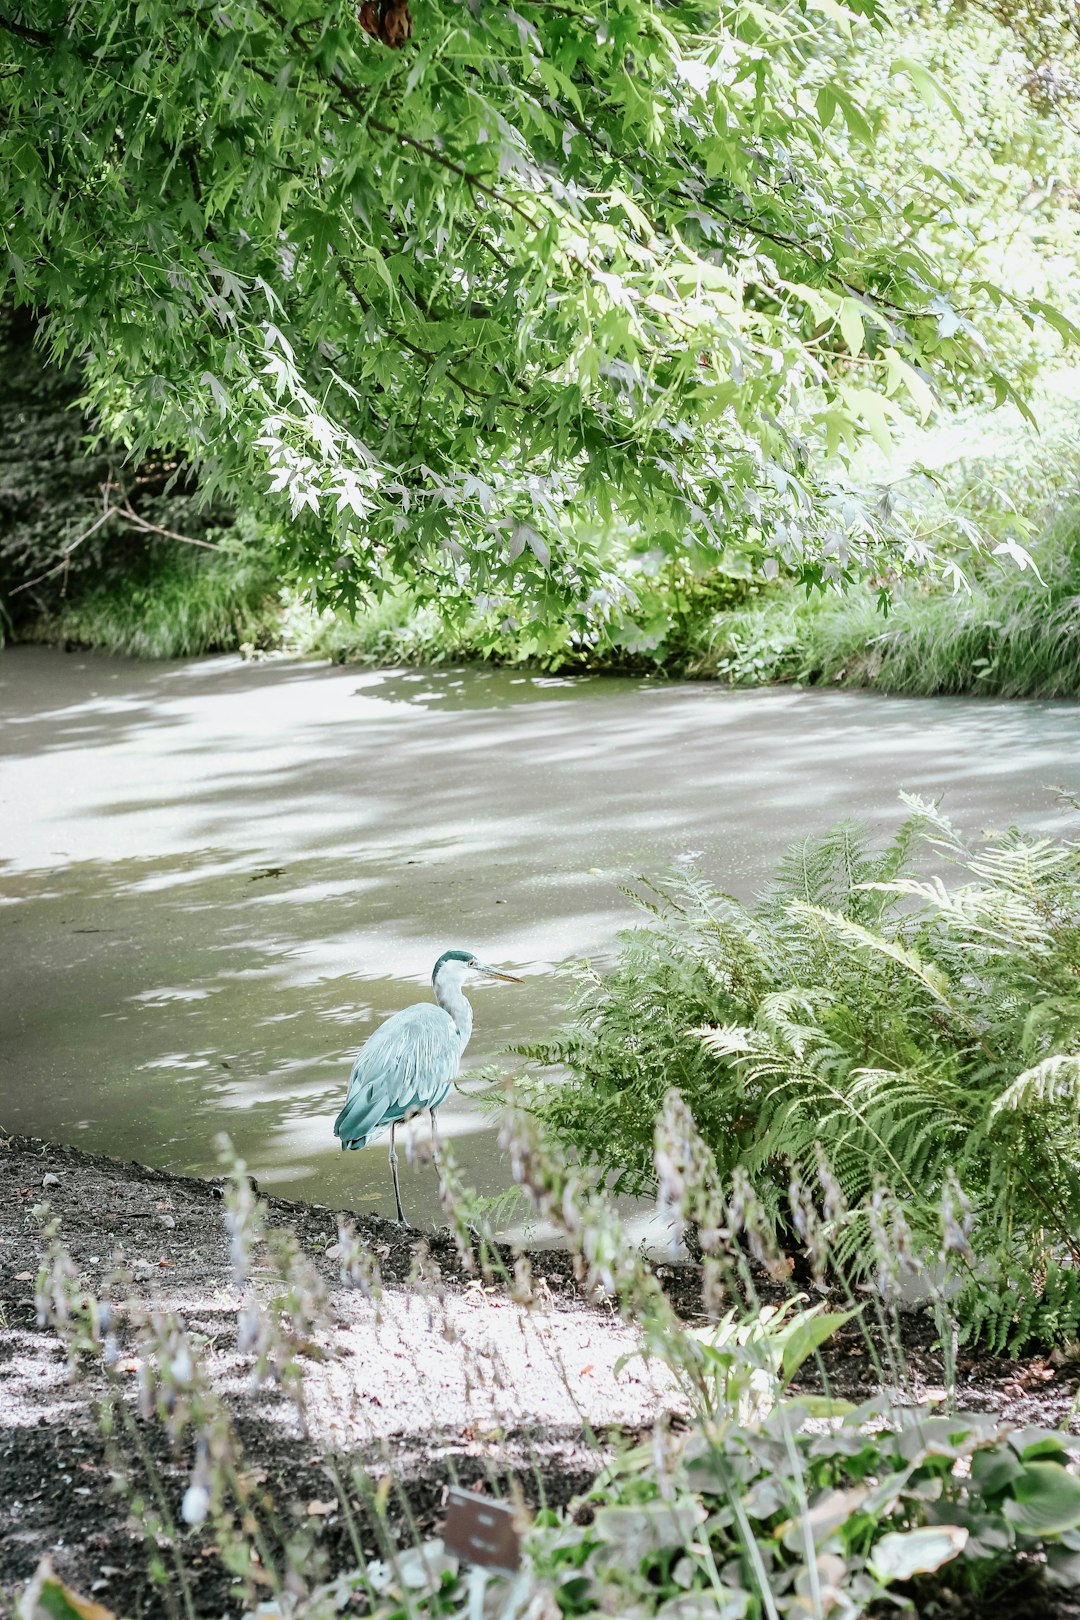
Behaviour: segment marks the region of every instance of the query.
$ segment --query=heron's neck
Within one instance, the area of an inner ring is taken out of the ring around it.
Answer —
[[[449,974],[444,971],[438,977],[434,985],[434,992],[437,1003],[452,1017],[460,1039],[463,1051],[471,1036],[473,1015],[471,1005],[463,993],[461,979],[455,974]]]

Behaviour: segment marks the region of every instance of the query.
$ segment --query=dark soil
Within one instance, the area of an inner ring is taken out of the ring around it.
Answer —
[[[173,1451],[159,1424],[135,1418],[110,1451],[93,1416],[93,1398],[103,1391],[92,1370],[68,1382],[63,1350],[54,1334],[37,1326],[34,1292],[41,1247],[37,1207],[47,1201],[88,1291],[106,1274],[119,1247],[128,1270],[168,1308],[208,1316],[207,1295],[229,1285],[230,1265],[220,1186],[27,1138],[0,1137],[0,1571],[0,1613],[11,1606],[45,1553],[72,1587],[127,1616],[180,1616],[184,1603],[167,1551],[148,1547],[130,1505],[133,1490],[153,1499],[148,1460],[168,1502],[178,1503],[191,1476],[191,1455]],[[402,1433],[333,1457],[297,1430],[238,1398],[234,1404],[235,1429],[259,1488],[258,1510],[272,1537],[300,1541],[310,1582],[357,1565],[354,1533],[369,1556],[381,1552],[366,1505],[373,1481],[390,1480],[387,1508],[406,1536],[438,1532],[449,1484],[500,1492],[515,1478],[527,1502],[562,1506],[590,1483],[597,1469],[597,1440],[576,1427],[502,1431],[492,1447],[470,1432]],[[1080,1369],[1035,1354],[1020,1360],[961,1354],[959,1369],[962,1403],[1025,1424],[1059,1425],[1073,1409]],[[405,1283],[415,1271],[418,1247],[438,1264],[445,1289],[464,1289],[468,1282],[448,1233],[426,1234],[349,1212],[359,1234],[377,1254],[384,1283]],[[1012,1620],[1080,1620],[1080,1603],[1026,1581],[972,1599],[942,1596],[941,1620],[1008,1614]],[[824,1350],[824,1370],[832,1393],[862,1399],[882,1387],[883,1339],[850,1324]],[[197,1615],[240,1614],[240,1590],[204,1529],[183,1534],[183,1561]],[[323,1207],[265,1198],[268,1221],[291,1229],[328,1284],[338,1286],[338,1263],[323,1252],[337,1240],[337,1214]],[[914,1312],[902,1319],[906,1388],[917,1399],[941,1389],[943,1369],[932,1320]],[[558,1311],[578,1312],[591,1333],[613,1318],[579,1297],[569,1255],[548,1250],[530,1254],[534,1279],[543,1280]],[[690,1265],[666,1265],[657,1271],[675,1307],[690,1317],[701,1308],[697,1269]],[[2,1387],[32,1392],[38,1380],[40,1412],[33,1422],[11,1416]],[[235,1306],[216,1314],[208,1331],[235,1339]],[[166,1562],[167,1578],[155,1583],[148,1570],[154,1553]],[[599,1435],[601,1450],[618,1436]]]

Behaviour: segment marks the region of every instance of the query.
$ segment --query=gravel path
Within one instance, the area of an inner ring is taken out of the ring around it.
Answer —
[[[128,1617],[177,1613],[175,1592],[149,1583],[145,1545],[114,1478],[117,1470],[93,1418],[92,1401],[105,1388],[100,1371],[87,1362],[74,1379],[58,1337],[36,1325],[34,1289],[41,1248],[37,1207],[47,1200],[86,1292],[99,1292],[117,1254],[134,1277],[134,1296],[183,1317],[209,1384],[223,1396],[244,1454],[285,1522],[305,1538],[312,1572],[356,1564],[336,1481],[360,1480],[349,1502],[366,1542],[363,1482],[394,1481],[391,1510],[425,1531],[438,1529],[449,1484],[500,1492],[516,1479],[528,1501],[562,1505],[590,1482],[618,1434],[645,1437],[664,1412],[678,1421],[680,1401],[663,1369],[632,1355],[637,1337],[608,1307],[581,1299],[567,1254],[543,1250],[530,1255],[535,1303],[527,1309],[505,1288],[465,1276],[447,1233],[422,1234],[367,1216],[349,1216],[378,1265],[384,1286],[377,1300],[341,1286],[335,1211],[268,1198],[262,1205],[269,1226],[293,1230],[328,1313],[304,1356],[304,1414],[280,1388],[249,1389],[252,1358],[237,1349],[237,1318],[245,1299],[232,1277],[219,1183],[182,1178],[31,1139],[0,1136],[0,1600],[16,1595],[45,1551],[68,1582]],[[960,1362],[962,1401],[1026,1423],[1067,1423],[1077,1395],[1077,1366],[1032,1355],[1020,1362],[970,1355]],[[185,1557],[199,1614],[235,1613],[235,1590],[203,1531],[186,1532]],[[172,1447],[156,1422],[136,1421],[133,1430],[174,1513],[191,1478],[191,1449]],[[825,1360],[832,1393],[863,1397],[878,1386],[863,1336],[849,1328],[829,1343]],[[914,1315],[904,1326],[912,1395],[938,1392],[943,1374],[927,1320]],[[666,1290],[683,1314],[693,1315],[699,1296],[692,1266],[661,1267]],[[116,1374],[135,1408],[136,1360],[122,1341]],[[146,1488],[146,1473],[127,1445],[124,1460],[136,1488]],[[270,1269],[257,1266],[253,1286],[264,1296],[275,1290]]]

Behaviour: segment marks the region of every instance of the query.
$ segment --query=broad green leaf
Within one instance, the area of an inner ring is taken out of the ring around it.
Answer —
[[[1039,299],[1032,299],[1031,308],[1069,344],[1080,342],[1080,327],[1057,308]]]
[[[787,1398],[784,1405],[796,1405],[806,1412],[810,1418],[816,1419],[844,1417],[856,1410],[855,1406],[849,1401],[839,1398],[808,1394],[802,1394]]]
[[[785,1339],[782,1360],[782,1368],[785,1381],[789,1381],[808,1358],[839,1329],[860,1313],[856,1310],[837,1313],[823,1312],[816,1315],[806,1315],[793,1326]]]
[[[647,1553],[670,1547],[682,1547],[691,1541],[697,1529],[706,1519],[705,1509],[695,1500],[674,1503],[652,1502],[634,1506],[606,1506],[598,1510],[591,1528],[596,1539],[612,1544],[637,1560]]]
[[[21,1610],[24,1620],[117,1620],[112,1611],[74,1592],[55,1574],[49,1558],[45,1557],[39,1565],[23,1597]]]
[[[799,1551],[805,1546],[807,1534],[816,1546],[825,1541],[862,1509],[870,1494],[871,1487],[866,1484],[843,1489],[829,1490],[823,1493],[798,1517],[785,1522],[775,1532],[790,1551]]]
[[[863,424],[885,455],[892,456],[894,444],[888,421],[888,413],[887,402],[878,394],[867,388],[844,385],[840,389],[849,408]]]
[[[1012,1432],[1009,1437],[1009,1445],[1025,1462],[1054,1459],[1064,1465],[1069,1461],[1068,1437],[1061,1431],[1032,1426]]]
[[[1071,1551],[1061,1546],[1051,1548],[1048,1553],[1045,1569],[1045,1579],[1053,1586],[1073,1594],[1080,1590],[1080,1551]]]
[[[1080,1526],[1080,1480],[1057,1463],[1037,1461],[1025,1464],[1021,1475],[1013,1484],[1013,1499],[1005,1502],[1003,1509],[1005,1516],[1020,1530],[1032,1536],[1056,1535]]]
[[[981,1494],[988,1497],[1000,1494],[1007,1490],[1023,1472],[1023,1466],[1013,1451],[1005,1444],[989,1450],[976,1451],[971,1457],[971,1478],[973,1487]]]
[[[939,1525],[888,1533],[875,1546],[868,1560],[868,1569],[883,1583],[908,1580],[917,1574],[933,1572],[963,1552],[969,1536],[968,1529],[955,1525]]]
[[[900,384],[904,386],[919,414],[921,422],[925,423],[933,410],[935,402],[932,391],[925,379],[906,359],[890,346],[883,351],[889,376],[888,392],[892,395]]]
[[[839,322],[844,341],[852,357],[860,355],[864,346],[865,338],[862,306],[853,298],[845,297],[840,305]]]

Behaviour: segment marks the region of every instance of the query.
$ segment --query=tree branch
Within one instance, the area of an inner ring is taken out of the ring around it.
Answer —
[[[41,47],[49,48],[55,46],[57,40],[55,36],[20,23],[11,18],[0,15],[0,28],[15,36]]]
[[[58,562],[37,576],[16,586],[9,592],[10,596],[26,591],[64,571],[68,566],[70,557],[76,549],[113,517],[122,517],[139,530],[205,549],[216,551],[222,549],[214,543],[178,533],[152,523],[135,513],[127,500],[121,507],[108,501],[108,485],[102,485],[105,508],[101,515],[69,545],[64,550]]]

